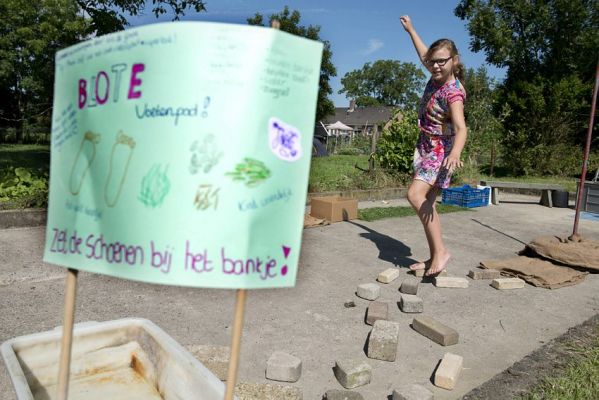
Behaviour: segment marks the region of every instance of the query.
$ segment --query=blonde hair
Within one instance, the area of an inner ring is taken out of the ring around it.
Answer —
[[[459,56],[458,50],[455,44],[452,40],[448,39],[439,39],[431,44],[425,56],[425,60],[429,60],[432,54],[433,53],[441,48],[448,48],[451,57]],[[459,61],[453,63],[453,73],[455,77],[461,81],[463,81],[464,77],[464,65]]]

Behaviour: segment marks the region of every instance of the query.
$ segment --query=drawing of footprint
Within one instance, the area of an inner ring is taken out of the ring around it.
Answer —
[[[105,187],[104,199],[108,207],[114,207],[118,201],[120,195],[124,184],[128,169],[130,160],[132,156],[135,145],[134,139],[120,131],[112,148],[110,159],[108,176]]]
[[[270,170],[266,167],[264,163],[258,160],[246,157],[243,163],[237,163],[235,170],[236,171],[225,173],[226,176],[230,176],[234,181],[244,182],[247,187],[254,187],[261,183],[267,179],[270,178],[271,174]]]
[[[201,144],[197,140],[192,143],[190,150],[192,154],[190,166],[190,172],[195,175],[202,168],[204,173],[208,173],[218,162],[224,153],[220,152],[215,142],[213,134],[206,136]]]
[[[155,164],[144,177],[142,180],[141,189],[138,199],[145,205],[154,208],[162,204],[164,199],[170,190],[170,182],[167,176],[168,168],[168,164],[162,172],[159,164]]]
[[[96,145],[100,140],[100,135],[89,131],[85,133],[71,170],[69,181],[69,190],[74,195],[78,195],[88,171],[95,158],[96,152]]]

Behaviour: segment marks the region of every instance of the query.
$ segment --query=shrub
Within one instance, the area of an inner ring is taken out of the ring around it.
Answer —
[[[412,171],[413,160],[415,145],[419,134],[418,121],[416,111],[405,111],[400,121],[394,116],[390,125],[387,129],[383,129],[382,135],[377,144],[377,150],[376,159],[383,168],[391,169],[401,173],[408,173]]]
[[[48,177],[46,173],[37,173],[31,169],[23,168],[11,168],[4,171],[0,178],[0,202],[5,203],[11,208],[22,208],[33,207],[42,208],[47,206],[48,196]]]

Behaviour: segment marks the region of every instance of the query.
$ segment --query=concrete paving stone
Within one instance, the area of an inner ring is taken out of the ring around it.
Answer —
[[[399,269],[397,268],[389,268],[384,271],[380,273],[379,274],[377,278],[378,281],[382,283],[389,283],[393,281],[399,277]]]
[[[434,283],[436,287],[445,288],[468,288],[469,284],[468,280],[466,278],[458,277],[443,277],[439,276],[434,278]]]
[[[516,289],[524,288],[525,284],[525,281],[519,278],[500,278],[492,280],[491,286],[499,290]]]
[[[363,396],[357,392],[341,390],[333,389],[334,390],[329,390],[324,394],[323,400],[364,400]]]
[[[235,387],[235,395],[238,400],[303,400],[302,391],[298,387],[273,384],[245,383],[238,383]]]
[[[392,395],[392,400],[433,400],[434,396],[432,392],[426,388],[420,385],[416,384],[407,384],[394,389]]]
[[[411,271],[414,276],[417,277],[424,277],[426,270],[422,269],[419,270]],[[447,270],[442,270],[441,272],[436,275],[438,276],[448,276],[448,274]]]
[[[469,277],[474,280],[496,279],[501,277],[501,275],[500,271],[494,269],[490,269],[476,268],[478,269],[473,269],[469,271],[468,276]]]
[[[378,320],[389,320],[389,311],[388,302],[374,301],[369,305],[367,312],[366,321],[367,325],[372,325]]]
[[[335,361],[334,373],[337,379],[342,386],[347,389],[350,389],[370,383],[372,376],[372,367],[364,361],[359,359],[345,359]]]
[[[397,348],[399,336],[399,323],[390,321],[379,320],[374,323],[372,331],[371,331],[368,343],[367,355],[369,358],[387,361],[395,361],[397,352]]]
[[[230,355],[230,347],[226,346],[200,345],[192,345],[187,346],[187,350],[215,375],[222,381],[226,381],[227,379],[228,367]]]
[[[380,295],[380,285],[373,283],[368,283],[364,284],[360,284],[357,288],[356,292],[357,296],[367,300],[376,300]]]
[[[399,303],[399,307],[402,312],[407,313],[423,313],[423,300],[419,297],[415,295],[401,294],[401,298]]]
[[[463,363],[463,357],[450,353],[446,353],[443,358],[436,371],[434,377],[434,384],[439,387],[450,390],[454,389],[462,369]]]
[[[418,288],[420,280],[415,278],[416,277],[407,277],[402,283],[400,288],[400,292],[407,294],[416,295],[418,291]]]
[[[443,346],[447,346],[457,344],[459,339],[459,335],[457,331],[430,317],[426,316],[415,317],[412,323],[412,328],[424,336]]]
[[[275,351],[270,357],[267,362],[266,374],[266,378],[271,380],[287,382],[297,382],[301,376],[302,368],[302,362],[299,358],[281,351]]]

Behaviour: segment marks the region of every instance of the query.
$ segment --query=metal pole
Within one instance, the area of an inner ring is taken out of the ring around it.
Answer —
[[[590,117],[584,154],[580,183],[577,196],[574,224],[571,238],[573,238],[577,235],[579,219],[580,208],[584,191],[587,169],[587,165],[589,156],[595,112],[597,96],[597,93],[599,89],[599,60],[597,61],[595,85],[594,87]]]

